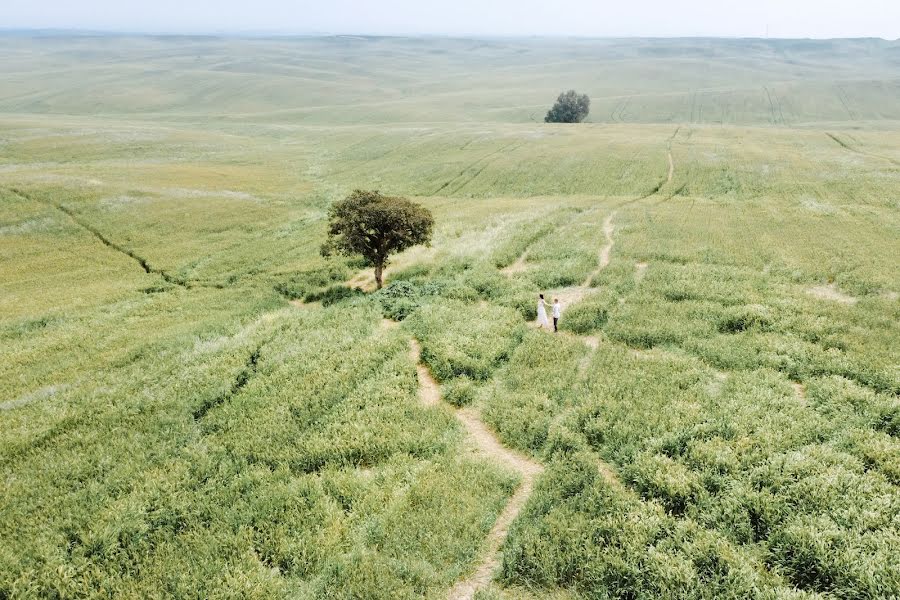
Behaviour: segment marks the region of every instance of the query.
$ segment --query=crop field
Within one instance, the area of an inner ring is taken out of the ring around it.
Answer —
[[[477,598],[481,600],[641,598],[875,599],[900,597],[900,45],[877,40],[522,40],[73,36],[3,33],[0,47],[0,598]],[[358,187],[408,197],[433,211],[433,242],[394,257],[381,290],[356,258],[322,258],[329,206]],[[542,117],[559,91],[573,87],[592,96],[591,117],[580,125],[544,125]],[[558,335],[534,327],[537,294],[564,304]]]

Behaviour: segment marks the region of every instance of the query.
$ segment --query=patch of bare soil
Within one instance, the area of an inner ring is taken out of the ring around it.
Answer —
[[[842,292],[833,284],[822,285],[809,288],[805,291],[811,295],[818,298],[850,305],[856,304],[858,299]]]
[[[3,402],[0,402],[0,411],[6,411],[11,410],[50,398],[62,390],[66,389],[69,386],[63,385],[49,385],[21,396],[19,398]]]
[[[669,168],[667,178],[667,183],[671,184],[673,180],[675,167],[673,157],[670,149],[667,154],[668,154],[668,158]]]
[[[600,341],[599,337],[595,336],[585,335],[579,336],[579,337],[583,343],[592,349],[598,349]]]
[[[400,323],[394,320],[386,318],[383,318],[380,324],[380,328],[383,330],[388,330],[393,329],[398,327]],[[418,356],[417,361],[418,363]]]
[[[421,403],[425,406],[436,406],[440,401],[440,394],[439,387],[427,367],[421,361],[421,347],[415,339],[411,339],[409,354],[411,360],[415,363],[419,385],[419,398]]]
[[[720,371],[715,371],[713,380],[708,383],[706,389],[710,396],[715,397],[719,395],[728,377],[727,373]]]
[[[609,464],[599,458],[597,461],[597,468],[602,477],[611,485],[619,489],[624,489],[624,486],[613,468]]]
[[[374,276],[374,272],[371,268],[357,272],[352,278],[347,281],[347,285],[352,288],[359,288],[366,292],[372,292],[376,291],[377,287]],[[388,269],[385,269],[383,273],[383,281],[387,280]]]

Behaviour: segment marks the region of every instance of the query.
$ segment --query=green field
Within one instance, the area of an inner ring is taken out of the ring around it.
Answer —
[[[253,38],[69,36],[5,33],[0,45],[0,598],[446,598],[468,583],[479,599],[667,598],[866,599],[900,595],[900,41]],[[434,242],[395,257],[382,292],[341,293],[349,282],[369,290],[371,275],[354,259],[320,257],[329,205],[359,187],[421,201],[436,215]],[[581,125],[544,125],[541,118],[559,91],[573,87],[592,96],[592,115]],[[564,298],[560,335],[538,331],[531,322],[538,292]],[[425,403],[433,375],[442,400]]]

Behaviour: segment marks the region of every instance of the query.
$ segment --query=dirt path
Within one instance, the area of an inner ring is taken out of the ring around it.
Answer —
[[[409,355],[411,360],[415,363],[419,385],[419,398],[421,403],[425,406],[435,406],[439,404],[440,400],[440,394],[439,387],[427,367],[421,361],[421,346],[414,338],[410,340],[410,348]]]
[[[508,276],[518,273],[523,272],[527,270],[526,260],[527,250],[526,250],[511,264],[501,270],[502,273]]]
[[[470,409],[456,410],[456,415],[467,431],[480,453],[490,460],[517,472],[522,477],[519,487],[495,522],[484,544],[483,557],[474,573],[458,582],[450,591],[448,596],[449,600],[471,600],[478,590],[487,588],[500,564],[500,549],[507,536],[509,527],[521,511],[532,492],[536,477],[543,471],[543,467],[534,461],[503,446],[492,431],[482,422],[477,413]]]
[[[478,590],[484,589],[489,585],[500,562],[500,548],[507,536],[510,525],[518,515],[532,492],[536,477],[544,470],[541,465],[527,457],[504,447],[496,436],[483,422],[474,409],[453,409],[455,416],[465,429],[479,454],[492,462],[517,472],[521,478],[520,485],[495,522],[484,543],[483,558],[474,572],[454,585],[447,596],[451,600],[471,600]],[[421,345],[414,339],[410,339],[410,358],[415,362],[419,384],[419,399],[424,406],[435,406],[441,403],[439,386],[421,360]]]
[[[673,180],[675,167],[673,157],[670,149],[667,153],[668,157],[669,168],[667,178],[667,183],[671,184]]]
[[[607,216],[603,224],[603,232],[607,242],[600,250],[597,267],[589,274],[581,285],[555,289],[548,291],[545,296],[551,304],[555,298],[560,300],[563,315],[570,306],[579,302],[594,291],[590,286],[591,281],[611,263],[611,253],[614,243],[613,235],[615,230],[613,219],[616,215],[615,211]]]
[[[615,229],[613,223],[613,219],[616,213],[612,211],[603,222],[603,232],[606,238],[606,243],[600,251],[599,259],[597,268],[589,274],[583,283],[581,287],[589,287],[592,279],[610,264],[611,257],[611,253],[614,243],[613,234]]]
[[[374,292],[377,288],[373,270],[371,269],[365,269],[356,273],[352,278],[347,281],[347,285],[352,288],[359,288],[366,292]],[[383,280],[386,281],[388,273],[386,268],[383,274]]]

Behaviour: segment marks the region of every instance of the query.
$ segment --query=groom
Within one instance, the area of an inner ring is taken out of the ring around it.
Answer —
[[[558,332],[558,322],[561,316],[561,307],[558,298],[554,298],[552,310],[554,333]]]

